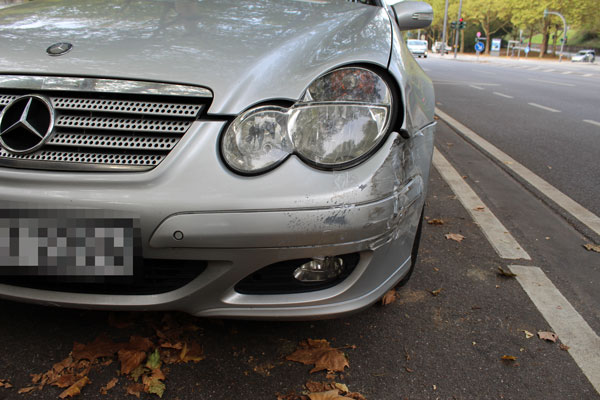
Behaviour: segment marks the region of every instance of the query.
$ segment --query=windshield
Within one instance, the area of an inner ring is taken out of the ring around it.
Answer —
[[[408,45],[419,46],[427,46],[427,41],[419,40],[408,40],[407,43]]]

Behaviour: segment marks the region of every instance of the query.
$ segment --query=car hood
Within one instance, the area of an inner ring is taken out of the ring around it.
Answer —
[[[336,66],[354,62],[364,62],[387,66],[391,44],[391,29],[388,15],[382,8],[341,0],[288,1],[159,0],[133,0],[111,1],[85,0],[47,1],[42,0],[0,10],[0,73],[36,74],[134,79],[200,85],[213,90],[214,97],[210,113],[235,114],[256,103],[272,99],[297,99],[315,77]],[[70,42],[73,46],[71,51],[61,56],[50,57],[46,52],[47,47],[58,42]]]

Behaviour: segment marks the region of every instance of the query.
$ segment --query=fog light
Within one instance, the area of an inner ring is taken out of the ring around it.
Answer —
[[[295,269],[293,274],[295,279],[301,282],[322,282],[336,278],[343,273],[344,267],[343,259],[339,257],[326,257],[322,258],[315,258]]]

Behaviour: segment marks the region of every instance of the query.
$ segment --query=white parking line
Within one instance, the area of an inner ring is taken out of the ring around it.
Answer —
[[[531,260],[530,256],[526,252],[502,224],[458,173],[454,168],[438,150],[434,148],[433,164],[443,178],[447,183],[473,219],[479,226],[490,243],[501,258],[514,260],[519,259]]]
[[[547,277],[539,267],[510,265],[510,270],[518,276],[516,278],[530,298],[557,335],[562,343],[570,347],[568,351],[595,389],[600,393],[600,338]]]
[[[600,122],[599,122],[592,120],[584,120],[582,121],[590,124],[595,125],[600,127]]]
[[[540,82],[545,83],[557,85],[562,86],[573,87],[577,86],[574,84],[566,83],[553,81],[543,80],[539,79],[529,78],[530,81]]]
[[[479,86],[473,85],[469,85],[470,87],[480,90],[484,90],[484,88]]]
[[[515,97],[508,95],[498,92],[493,92],[493,94],[503,97],[511,99]]]
[[[566,71],[561,73],[567,75],[567,74],[571,74],[574,72],[570,71]]]
[[[528,103],[530,105],[544,110],[557,113],[561,111],[535,103],[530,103],[532,102]]]
[[[556,113],[562,112],[561,111],[556,109],[545,106],[535,103],[529,102],[531,103],[527,103],[530,105],[544,110]]]
[[[467,127],[440,110],[436,108],[436,113],[439,117],[462,135],[500,163],[504,165],[539,191],[598,235],[600,235],[600,218],[576,202],[543,179],[478,135],[473,131]]]

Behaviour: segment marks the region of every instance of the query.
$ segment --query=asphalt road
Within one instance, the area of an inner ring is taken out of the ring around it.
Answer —
[[[158,343],[157,333],[170,319],[194,328],[187,334],[203,348],[204,359],[196,363],[176,364],[163,368],[166,374],[164,399],[277,399],[277,393],[303,392],[306,381],[328,381],[325,372],[309,373],[312,367],[285,360],[303,339],[325,339],[348,355],[349,368],[332,378],[371,400],[428,399],[596,399],[600,396],[581,369],[573,350],[559,347],[570,339],[560,334],[556,344],[538,339],[536,332],[556,330],[524,290],[519,280],[498,275],[498,267],[508,270],[514,264],[539,267],[594,332],[600,332],[600,254],[585,250],[582,245],[590,242],[565,218],[535,195],[533,191],[439,120],[435,146],[476,194],[484,207],[493,212],[532,260],[508,260],[500,257],[484,232],[438,172],[433,168],[426,207],[426,218],[443,220],[443,225],[425,224],[417,268],[408,284],[398,290],[398,300],[386,306],[377,305],[347,318],[325,321],[295,322],[254,322],[199,319],[176,313],[117,313],[70,310],[0,301],[0,383],[9,381],[13,388],[0,388],[0,399],[56,399],[63,389],[49,387],[18,395],[19,388],[31,386],[31,375],[45,372],[69,355],[75,342],[89,343],[101,334],[115,341],[126,341],[134,334]],[[439,108],[480,134],[592,210],[596,210],[593,196],[598,194],[598,169],[585,162],[585,154],[598,150],[598,140],[593,140],[596,127],[581,120],[600,120],[590,105],[576,97],[563,103],[550,103],[552,90],[529,78],[575,84],[591,99],[600,75],[584,76],[587,70],[561,65],[557,77],[549,72],[523,71],[508,66],[429,59],[420,61],[436,82]],[[82,389],[81,399],[125,398],[129,379],[118,374],[120,363],[115,359],[110,365],[95,365],[88,375],[92,383]],[[116,376],[120,382],[104,396],[99,389]],[[445,239],[447,233],[458,233],[465,237],[461,243]],[[560,113],[547,111],[527,103],[560,108]],[[592,354],[599,349],[578,343],[577,347]],[[567,67],[576,71],[562,76]],[[515,360],[503,360],[502,356],[513,356]],[[524,84],[512,83],[518,77]],[[142,398],[157,398],[143,393]]]
[[[514,62],[479,63],[455,61],[448,57],[424,58],[419,62],[435,83],[438,108],[454,117],[594,213],[600,216],[600,126],[600,67],[596,65],[574,65],[570,63]]]

